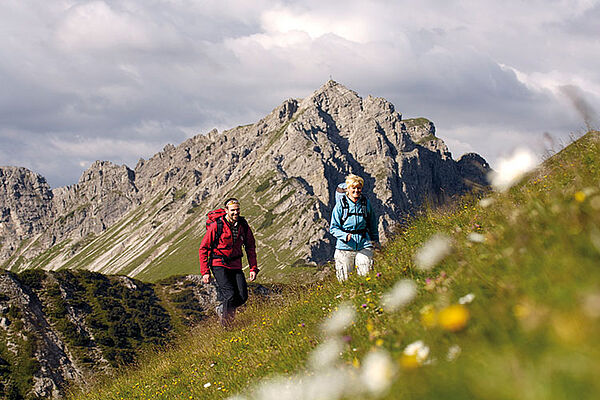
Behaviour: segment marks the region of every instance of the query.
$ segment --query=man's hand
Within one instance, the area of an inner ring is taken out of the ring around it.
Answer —
[[[257,273],[254,271],[250,271],[249,277],[249,281],[254,281],[256,277]]]
[[[210,274],[206,274],[202,276],[202,280],[204,284],[206,284],[210,283]]]

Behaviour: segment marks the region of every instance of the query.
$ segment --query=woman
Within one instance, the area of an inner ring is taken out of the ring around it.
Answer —
[[[377,227],[377,220],[370,203],[361,193],[365,182],[361,177],[351,174],[346,177],[346,193],[336,204],[332,213],[330,228],[330,233],[337,238],[336,249],[334,256],[336,265],[336,276],[340,282],[347,280],[349,275],[353,271],[355,265],[359,275],[367,275],[373,264],[373,248],[379,245],[379,239]]]

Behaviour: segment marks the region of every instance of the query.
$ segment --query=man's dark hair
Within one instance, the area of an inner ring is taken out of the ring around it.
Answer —
[[[239,204],[239,200],[233,197],[230,197],[232,198],[228,198],[224,203],[224,206],[227,207],[229,203],[236,204],[236,203]]]

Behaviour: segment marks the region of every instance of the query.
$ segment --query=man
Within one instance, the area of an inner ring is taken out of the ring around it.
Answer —
[[[242,268],[242,245],[244,246],[250,267],[249,281],[254,281],[258,272],[254,236],[246,220],[240,216],[240,202],[233,197],[225,201],[225,214],[209,225],[199,248],[199,256],[202,279],[206,285],[210,282],[212,272],[216,282],[219,305],[217,311],[221,324],[225,326],[231,322],[235,313],[235,309],[245,303],[248,297],[247,283]]]

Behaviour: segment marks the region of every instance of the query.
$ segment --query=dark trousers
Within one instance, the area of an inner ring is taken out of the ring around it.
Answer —
[[[233,269],[217,266],[212,266],[211,269],[217,285],[217,300],[222,304],[223,310],[223,314],[226,318],[232,316],[236,308],[244,304],[248,298],[248,292],[246,280],[243,271],[240,269]]]

